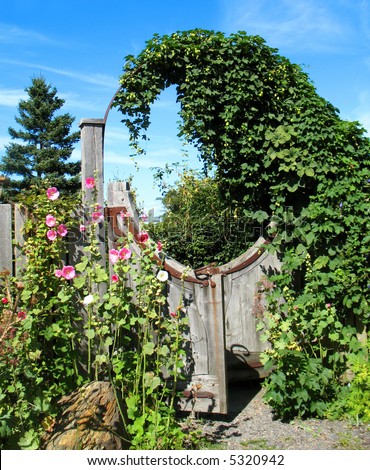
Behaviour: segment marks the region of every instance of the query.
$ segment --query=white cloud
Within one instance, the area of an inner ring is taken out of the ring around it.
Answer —
[[[340,19],[330,4],[316,0],[283,0],[279,2],[273,2],[269,0],[224,0],[225,18],[227,29],[234,31],[243,29],[249,34],[256,34],[261,36],[273,47],[294,47],[294,50],[301,49],[306,49],[318,51],[335,50],[343,47],[342,39],[352,32],[344,17]]]
[[[16,107],[21,99],[25,99],[27,95],[24,90],[16,89],[0,89],[0,105],[3,106],[12,107]]]
[[[22,29],[17,26],[8,24],[1,23],[0,26],[0,43],[5,44],[20,44],[34,42],[44,43],[47,42],[52,42],[46,36],[35,31]]]
[[[85,111],[93,111],[94,113],[98,112],[101,115],[102,108],[101,103],[89,101],[85,99],[81,99],[78,94],[70,93],[58,93],[59,97],[65,100],[64,108],[81,109]]]
[[[42,70],[50,72],[67,77],[78,80],[82,82],[101,86],[107,88],[115,90],[118,88],[119,84],[117,78],[109,75],[97,73],[93,74],[86,74],[74,71],[58,68],[48,66],[40,64],[24,62],[11,59],[0,59],[0,63],[18,66],[23,67],[31,68],[35,70]]]
[[[167,163],[171,163],[171,161],[176,161],[179,155],[179,151],[174,148],[169,148],[156,151],[151,151],[150,154],[139,156],[133,160],[133,158],[128,155],[121,154],[116,151],[108,149],[104,151],[104,159],[105,163],[113,164],[117,164],[125,166],[131,166],[134,170],[136,166],[139,168],[145,168],[149,169],[155,167],[164,167]]]
[[[125,141],[123,142],[127,142],[129,141],[129,137],[128,132],[123,123],[121,128],[117,127],[113,127],[107,126],[105,133],[105,142],[106,144],[116,142]]]
[[[159,99],[154,102],[152,106],[153,110],[157,109],[166,110],[170,110],[179,111],[180,107],[179,102],[178,104],[174,98],[173,102],[172,100],[162,100],[159,96]]]

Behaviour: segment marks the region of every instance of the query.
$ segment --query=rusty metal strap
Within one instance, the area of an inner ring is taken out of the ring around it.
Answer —
[[[187,398],[206,398],[210,399],[214,398],[214,394],[212,392],[204,391],[185,390],[184,392],[183,390],[183,396]]]
[[[221,275],[225,276],[229,274],[237,272],[249,266],[259,258],[265,251],[267,247],[271,242],[274,238],[266,238],[261,246],[250,256],[246,259],[240,263],[231,268],[225,270],[223,266],[215,266],[212,264],[199,268],[195,270],[195,275],[198,277],[202,276],[206,276],[209,278],[213,275],[221,274]]]
[[[126,212],[127,208],[123,206],[119,206],[121,207],[106,207],[104,208],[104,212],[106,219],[111,222],[112,226],[113,233],[118,237],[122,237],[125,233],[118,227],[117,217],[122,215],[121,214],[121,213]],[[128,223],[130,232],[132,233],[132,228],[130,223],[129,225]]]

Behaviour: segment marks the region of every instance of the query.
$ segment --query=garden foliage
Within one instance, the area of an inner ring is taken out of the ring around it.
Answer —
[[[270,247],[282,259],[281,273],[266,273],[273,287],[267,292],[268,304],[262,327],[271,346],[264,357],[267,366],[273,369],[266,386],[266,398],[278,414],[286,418],[297,416],[323,416],[348,382],[347,368],[357,369],[348,360],[349,354],[355,354],[362,348],[359,334],[366,330],[370,317],[369,299],[370,287],[369,257],[370,253],[369,193],[370,187],[370,143],[359,123],[342,120],[334,106],[318,95],[308,76],[301,68],[266,45],[263,39],[240,32],[226,37],[223,33],[201,30],[192,30],[163,36],[155,35],[138,56],[127,56],[115,103],[123,115],[123,121],[128,127],[133,148],[139,154],[143,152],[142,140],[146,140],[150,121],[150,108],[163,89],[172,85],[176,87],[180,108],[179,136],[187,143],[194,144],[206,168],[213,167],[217,185],[222,188],[222,207],[243,208],[243,216],[259,225],[264,224],[266,236],[268,223],[273,222],[274,240]]]
[[[27,257],[27,263],[21,280],[12,278],[5,270],[1,274],[2,303],[0,309],[1,316],[0,377],[0,427],[1,447],[7,449],[34,449],[39,447],[41,434],[45,430],[52,431],[54,421],[59,409],[56,400],[85,383],[96,380],[111,381],[115,391],[123,425],[124,433],[121,437],[124,447],[134,449],[175,449],[192,445],[192,437],[183,432],[175,416],[176,386],[185,362],[184,333],[187,323],[186,312],[179,298],[179,306],[173,313],[166,310],[165,284],[168,273],[161,269],[161,262],[154,256],[157,246],[143,230],[136,236],[142,250],[132,250],[133,236],[119,240],[116,248],[109,250],[109,266],[105,265],[98,249],[97,228],[105,222],[101,208],[94,203],[89,207],[81,207],[76,200],[60,195],[56,187],[40,192],[34,187],[24,198],[24,204],[28,211],[24,251]],[[82,254],[75,262],[70,249],[78,240],[83,248]],[[95,193],[95,179],[91,177],[86,180],[87,191]],[[126,213],[126,221],[130,223],[130,216]]]
[[[221,197],[219,184],[214,178],[192,170],[184,170],[176,184],[167,190],[162,200],[165,212],[160,221],[148,225],[148,230],[156,239],[160,239],[165,247],[166,254],[183,263],[195,267],[200,267],[215,262],[222,263],[237,257],[241,254],[257,240],[260,231],[252,219],[245,217],[242,206],[229,207]]]

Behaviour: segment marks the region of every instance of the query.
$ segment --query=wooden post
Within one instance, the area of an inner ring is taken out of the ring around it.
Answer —
[[[0,204],[0,218],[1,222],[0,229],[0,270],[7,270],[13,275],[13,259],[12,252],[13,254],[12,237],[12,213],[10,204]]]
[[[94,177],[97,179],[98,205],[99,203],[102,207],[104,203],[104,173],[103,169],[104,147],[104,137],[105,123],[103,119],[82,119],[79,124],[81,131],[81,166],[83,198],[83,202],[90,203],[91,199],[90,193],[85,191],[85,180],[89,177]]]
[[[81,165],[82,187],[82,205],[91,213],[91,208],[93,193],[91,190],[86,190],[85,182],[87,178],[94,177],[96,181],[96,203],[101,207],[100,211],[103,212],[104,202],[104,137],[105,123],[104,119],[82,119],[80,122],[81,136]],[[104,265],[106,261],[105,248],[105,233],[104,224],[100,223],[97,233],[99,243],[99,247],[102,259]]]
[[[81,224],[86,224],[91,216],[93,209],[92,205],[95,203],[100,206],[99,211],[104,212],[104,173],[103,169],[105,120],[101,119],[82,119],[79,124],[81,132],[81,165],[82,187],[82,203],[84,214],[81,214],[82,217]],[[84,246],[85,242],[81,234],[76,232],[69,234],[71,241],[69,247],[69,262],[73,265],[79,262],[84,254]],[[97,236],[103,267],[106,263],[106,253],[105,246],[106,240],[104,223],[100,223],[97,229]],[[81,343],[79,349],[80,368],[82,373],[86,375],[86,367],[87,347],[86,338]],[[87,312],[81,304],[77,304],[79,313],[83,320],[83,325],[79,322],[77,327],[83,329],[87,319]],[[96,185],[94,190],[86,188],[86,178],[95,177]],[[100,283],[99,288],[99,296],[103,296],[107,287]]]

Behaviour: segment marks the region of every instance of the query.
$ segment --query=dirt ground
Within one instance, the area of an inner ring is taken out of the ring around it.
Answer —
[[[260,381],[229,384],[229,415],[207,415],[198,418],[197,425],[203,432],[209,445],[219,449],[232,449],[237,450],[256,449],[303,450],[370,450],[370,425],[357,425],[348,421],[333,421],[317,419],[304,420],[296,420],[290,423],[286,423],[274,418],[271,408],[262,401],[263,391]]]

